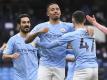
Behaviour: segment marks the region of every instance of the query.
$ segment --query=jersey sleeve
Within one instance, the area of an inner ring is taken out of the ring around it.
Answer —
[[[3,54],[12,54],[14,49],[14,42],[13,38],[10,38],[8,42],[7,43],[6,48],[3,52]]]
[[[32,34],[38,32],[40,28],[40,24],[36,25],[31,31],[30,34]]]
[[[70,41],[72,41],[72,35],[71,34],[73,33],[71,32],[72,33],[67,33],[63,35],[58,39],[49,43],[45,42],[39,42],[36,44],[44,48],[52,48],[63,45],[64,44]]]
[[[76,31],[75,30],[73,23],[66,23],[66,24],[68,27],[68,32]]]
[[[73,32],[69,32],[63,35],[57,40],[56,39],[57,44],[62,45],[68,42],[72,42],[73,38],[74,40],[73,36]]]

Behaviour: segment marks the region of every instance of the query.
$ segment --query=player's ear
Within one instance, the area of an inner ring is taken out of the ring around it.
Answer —
[[[19,31],[20,29],[20,24],[17,24],[16,30]]]

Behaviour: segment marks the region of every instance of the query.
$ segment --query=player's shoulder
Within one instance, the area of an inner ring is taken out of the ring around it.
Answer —
[[[35,26],[34,27],[31,32],[36,31],[42,28],[47,27],[48,23],[49,22],[42,22],[44,23],[40,23]]]
[[[48,22],[42,22],[44,23],[40,23],[35,26],[36,27],[42,27],[48,25]]]
[[[72,31],[74,32],[68,32],[69,35],[73,35],[72,36],[77,34],[79,32],[76,31]]]
[[[82,30],[80,29],[81,30],[76,30],[72,32],[70,32],[71,36],[76,36],[74,37],[79,36],[80,36],[86,33],[86,32],[83,28]]]
[[[73,27],[74,26],[73,23],[68,22],[64,22],[62,21],[63,24],[68,26],[72,26]]]
[[[73,32],[69,32],[65,34],[64,33],[64,37],[73,37],[77,34],[76,33],[74,30]]]
[[[15,41],[17,38],[18,34],[15,35],[10,37],[9,40],[11,42],[15,42]]]
[[[75,37],[81,33],[76,30],[71,32],[66,33],[66,34],[71,36],[74,37]]]
[[[62,22],[63,26],[67,27],[65,28],[68,29],[68,32],[74,31],[75,30],[74,27],[73,23],[67,22]]]

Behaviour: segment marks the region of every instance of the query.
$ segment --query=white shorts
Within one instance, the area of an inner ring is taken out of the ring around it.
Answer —
[[[73,80],[98,80],[98,68],[86,68],[84,69],[83,69],[75,71],[74,72]]]
[[[38,73],[38,79],[36,80],[64,80],[65,76],[65,68],[61,68],[51,67],[39,66]]]

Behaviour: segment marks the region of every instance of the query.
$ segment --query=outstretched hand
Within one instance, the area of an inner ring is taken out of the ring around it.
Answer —
[[[92,17],[88,15],[86,15],[86,19],[92,24],[95,22],[96,22],[95,16],[93,15]]]

